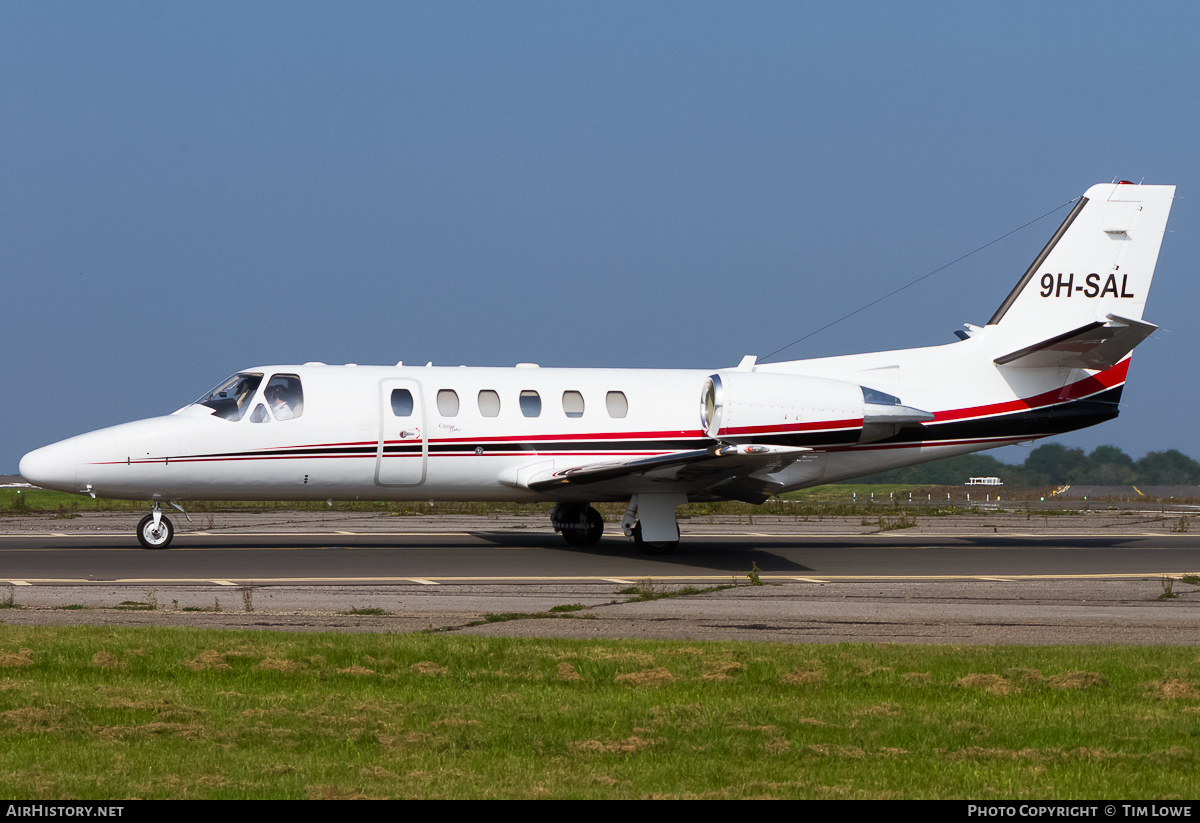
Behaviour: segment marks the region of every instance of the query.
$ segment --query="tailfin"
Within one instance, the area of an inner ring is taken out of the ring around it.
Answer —
[[[1122,183],[1093,185],[1076,203],[1072,211],[987,324],[987,336],[997,342],[997,364],[1019,367],[1067,367],[1102,369],[1115,364],[1156,328],[1141,320],[1176,187]]]

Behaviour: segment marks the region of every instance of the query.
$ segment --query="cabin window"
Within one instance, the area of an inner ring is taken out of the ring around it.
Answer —
[[[481,390],[478,394],[478,405],[480,413],[483,417],[497,417],[500,412],[500,399],[498,393],[493,390]]]
[[[459,411],[459,399],[457,394],[454,390],[444,389],[438,391],[437,398],[437,405],[439,413],[445,417],[456,417]]]
[[[606,404],[609,415],[614,418],[626,418],[628,411],[628,403],[626,397],[623,392],[617,391],[609,391],[606,396]]]
[[[582,394],[577,391],[564,391],[562,398],[563,408],[567,417],[572,418],[578,418],[583,416],[584,410],[584,400]]]
[[[414,401],[411,392],[407,389],[393,389],[391,395],[391,406],[394,415],[400,417],[407,417],[412,415],[414,408]]]
[[[536,417],[540,416],[541,410],[541,402],[540,395],[535,390],[525,390],[520,393],[519,402],[522,414],[526,417]]]
[[[241,420],[249,407],[251,399],[263,378],[263,374],[247,373],[239,373],[227,379],[195,403],[214,409],[214,416],[233,421]]]
[[[303,414],[303,394],[300,380],[298,376],[290,374],[277,374],[270,379],[264,393],[267,402],[272,414],[276,420],[286,420],[298,418]]]

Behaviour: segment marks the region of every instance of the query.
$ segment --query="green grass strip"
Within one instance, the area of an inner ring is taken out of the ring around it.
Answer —
[[[3,626],[0,634],[0,794],[13,799],[80,798],[882,798],[1159,799],[1200,797],[1200,667],[1195,649],[1172,647],[1006,647],[534,640],[435,634],[322,634],[139,628]]]

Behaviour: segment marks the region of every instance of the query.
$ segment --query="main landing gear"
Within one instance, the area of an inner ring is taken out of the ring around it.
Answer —
[[[621,523],[626,535],[631,537],[644,554],[661,555],[670,554],[677,548],[679,541],[679,531],[675,515],[675,508],[687,502],[686,495],[681,493],[633,494]]]
[[[687,502],[685,493],[655,493],[633,495],[621,523],[625,535],[632,538],[639,549],[646,554],[670,554],[679,544],[679,531],[674,512],[676,506]],[[603,517],[587,503],[557,503],[551,514],[554,529],[562,534],[568,545],[583,547],[595,545],[600,539],[604,530]]]
[[[632,534],[635,544],[643,554],[652,555],[664,555],[673,553],[679,544],[678,531],[676,526],[676,538],[672,540],[651,541],[643,540],[642,525],[639,521],[632,529]]]
[[[553,510],[551,516],[554,529],[560,532],[569,545],[583,547],[595,545],[601,538],[604,528],[603,517],[587,503],[557,503]]]

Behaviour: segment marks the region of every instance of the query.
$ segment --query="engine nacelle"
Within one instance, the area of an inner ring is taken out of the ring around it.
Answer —
[[[730,372],[710,375],[704,382],[701,397],[701,425],[708,437],[732,443],[746,442],[813,447],[872,442],[894,435],[902,426],[927,422],[933,419],[933,414],[903,405],[898,397],[853,383],[818,377],[758,372]]]
[[[704,431],[710,437],[729,442],[750,441],[805,446],[858,443],[864,423],[864,397],[861,386],[827,378],[756,372],[725,372],[709,376],[704,383],[701,398],[701,420]]]

